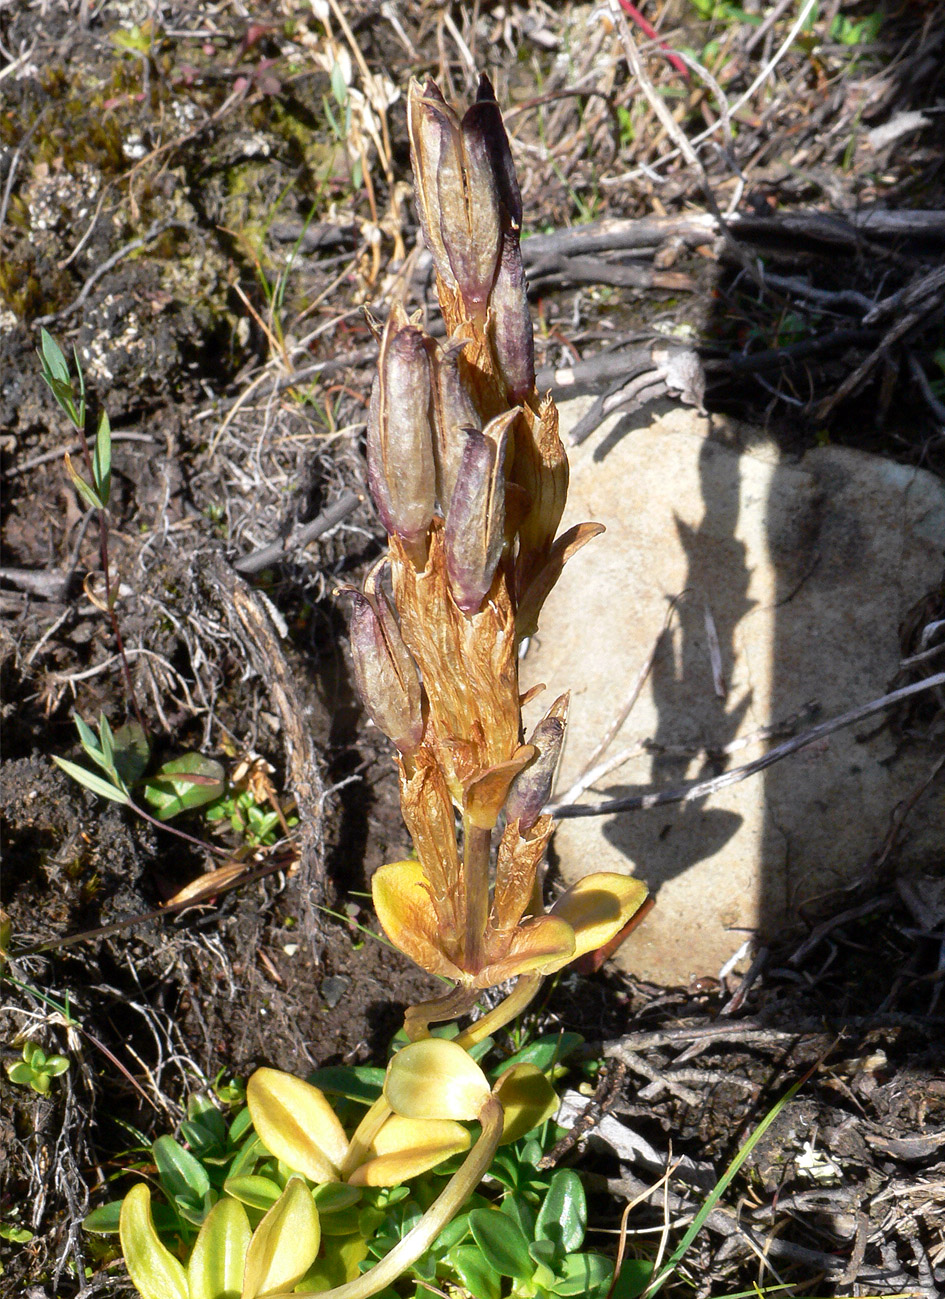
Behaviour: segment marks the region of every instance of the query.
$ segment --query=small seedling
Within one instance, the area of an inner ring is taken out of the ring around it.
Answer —
[[[6,1070],[11,1082],[28,1087],[42,1095],[49,1094],[52,1079],[65,1073],[71,1065],[69,1059],[62,1055],[53,1053],[48,1055],[36,1042],[26,1041],[22,1049],[22,1060],[7,1064]]]

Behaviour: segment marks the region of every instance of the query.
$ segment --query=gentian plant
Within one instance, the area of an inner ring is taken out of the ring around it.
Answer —
[[[407,121],[423,236],[433,258],[447,341],[435,341],[398,302],[375,330],[381,346],[367,429],[368,481],[389,545],[352,601],[350,636],[356,679],[366,710],[396,747],[403,813],[417,858],[385,865],[373,876],[373,902],[387,937],[419,966],[453,984],[446,996],[409,1008],[404,1025],[407,1043],[358,1099],[368,1107],[354,1116],[317,1082],[262,1068],[247,1083],[247,1110],[226,1133],[208,1114],[217,1151],[188,1150],[171,1138],[159,1138],[153,1152],[166,1202],[154,1218],[149,1187],[139,1184],[124,1198],[117,1223],[130,1276],[144,1299],[287,1299],[291,1293],[357,1299],[385,1290],[410,1269],[419,1280],[443,1279],[477,1298],[606,1293],[612,1269],[605,1259],[577,1252],[585,1234],[583,1191],[573,1173],[552,1176],[537,1200],[510,1191],[500,1205],[475,1194],[502,1144],[524,1140],[536,1157],[557,1101],[543,1070],[524,1058],[488,1077],[477,1061],[493,1033],[525,1008],[545,976],[611,941],[643,903],[647,889],[635,879],[615,874],[590,874],[545,908],[541,867],[554,822],[544,814],[564,736],[569,697],[556,698],[525,741],[518,674],[519,652],[565,562],[602,528],[589,522],[556,536],[567,494],[568,469],[554,402],[536,393],[532,333],[520,247],[522,205],[509,145],[491,85],[483,76],[474,105],[460,119],[432,82],[410,84]],[[431,1035],[430,1024],[468,1015],[483,991],[511,979],[518,981],[504,1001],[455,1036]],[[116,1226],[112,1210],[88,1224],[101,1230]],[[492,1184],[509,1186],[501,1155]],[[431,1182],[445,1164],[450,1175],[434,1194]]]

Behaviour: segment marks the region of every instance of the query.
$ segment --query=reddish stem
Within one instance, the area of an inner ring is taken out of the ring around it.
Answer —
[[[673,67],[688,81],[690,80],[690,71],[681,58],[659,39],[659,34],[653,26],[629,0],[619,0],[619,4],[629,17],[644,33],[648,38],[657,41],[658,47],[665,55]]]

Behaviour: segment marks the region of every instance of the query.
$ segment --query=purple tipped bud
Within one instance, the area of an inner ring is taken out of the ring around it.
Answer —
[[[482,432],[467,430],[463,457],[446,518],[444,539],[448,577],[453,598],[461,610],[468,615],[477,612],[490,588],[505,542],[505,485],[504,462],[508,430],[520,412],[517,408],[491,420]]]
[[[437,345],[431,356],[433,375],[434,448],[437,476],[437,495],[444,514],[448,513],[456,479],[459,473],[466,443],[466,429],[481,429],[481,421],[468,389],[462,380],[459,368],[459,357],[468,340],[457,339],[444,345]]]
[[[382,338],[377,374],[372,390],[367,429],[368,483],[384,527],[411,543],[427,531],[434,512],[436,489],[433,441],[429,415],[431,397],[430,370],[425,336],[421,330],[407,323],[402,307],[392,308]]]
[[[388,736],[402,753],[409,754],[419,747],[423,734],[422,693],[417,668],[402,639],[395,615],[383,592],[378,591],[374,603],[359,592],[352,592],[355,602],[348,622],[356,687],[366,710],[378,728]]]
[[[463,133],[469,149],[473,139],[478,137],[482,142],[482,147],[489,157],[500,201],[512,226],[520,230],[522,219],[522,200],[508,139],[491,82],[486,75],[481,75],[476,101],[465,114],[462,124]]]
[[[474,124],[468,138],[454,111],[448,107],[438,89],[430,82],[422,89],[413,81],[408,97],[408,121],[418,203],[424,235],[440,276],[451,286],[458,285],[468,309],[474,314],[483,315],[496,272],[501,230],[499,189],[486,135]]]
[[[538,750],[537,758],[513,780],[505,806],[508,823],[518,820],[520,833],[524,833],[536,823],[551,795],[554,779],[564,740],[569,697],[565,694],[557,700],[548,714],[535,728],[529,740]]]
[[[517,231],[507,230],[503,236],[500,262],[490,300],[494,318],[493,329],[493,343],[500,370],[511,401],[520,403],[533,388],[535,379],[533,329],[527,298],[527,286]]]

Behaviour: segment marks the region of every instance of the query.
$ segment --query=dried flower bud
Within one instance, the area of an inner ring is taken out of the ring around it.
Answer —
[[[499,265],[490,300],[493,316],[492,339],[497,361],[511,401],[521,402],[533,388],[535,380],[533,328],[527,298],[527,285],[517,230],[506,230],[503,235]]]
[[[402,753],[411,754],[419,746],[423,734],[422,693],[417,668],[403,641],[395,615],[383,591],[375,587],[373,600],[353,590],[354,605],[348,622],[356,686],[365,708],[379,729],[387,735]]]
[[[462,122],[464,137],[468,140],[479,139],[490,160],[500,201],[510,224],[518,231],[522,226],[522,200],[506,131],[492,85],[488,77],[483,74],[480,78],[476,101],[467,112]]]
[[[396,533],[409,543],[417,541],[428,529],[435,508],[435,469],[429,412],[431,396],[430,371],[425,334],[408,321],[401,305],[392,306],[382,337],[377,373],[372,391],[367,430],[368,483],[381,519],[389,534]]]
[[[519,832],[523,834],[537,822],[551,795],[555,774],[563,745],[569,701],[569,694],[564,694],[557,699],[544,719],[538,723],[528,741],[538,749],[538,756],[513,782],[506,803],[505,811],[508,822],[519,821]]]
[[[414,80],[408,94],[408,120],[418,202],[424,235],[439,273],[450,287],[457,285],[471,314],[484,317],[486,302],[494,280],[499,249],[501,225],[499,207],[500,196],[487,135],[474,120],[469,134],[432,81],[422,89]]]
[[[448,512],[455,482],[460,470],[466,442],[466,429],[481,430],[481,421],[467,386],[463,383],[458,364],[459,356],[469,340],[456,338],[444,345],[436,344],[431,356],[433,375],[432,393],[433,397],[434,450],[437,476],[437,495],[444,514]]]
[[[461,467],[456,480],[445,525],[446,561],[451,593],[458,607],[466,614],[476,613],[490,588],[505,540],[505,486],[504,463],[508,431],[520,412],[517,408],[491,420],[482,433],[468,429]]]

